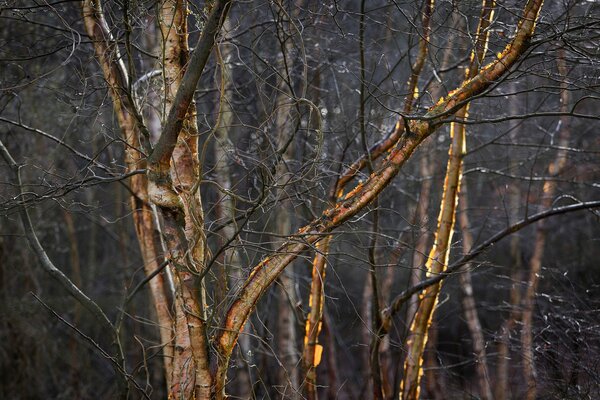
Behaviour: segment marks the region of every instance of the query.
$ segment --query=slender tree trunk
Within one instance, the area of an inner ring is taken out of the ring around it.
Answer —
[[[429,215],[428,211],[433,181],[432,177],[435,173],[433,159],[430,153],[434,150],[431,141],[427,141],[423,144],[419,164],[420,175],[423,181],[421,186],[417,205],[414,213],[413,224],[418,226],[417,237],[413,252],[412,265],[408,285],[413,286],[421,282],[427,259],[427,249],[431,245],[432,235],[429,229]],[[437,324],[433,323],[430,329],[428,342],[424,354],[426,386],[429,394],[439,400],[441,393],[439,381],[442,377],[438,372],[440,367],[436,356],[437,348]],[[418,295],[413,295],[408,302],[405,317],[405,323],[408,331],[413,322],[420,300]],[[456,36],[451,36],[446,45],[441,62],[440,69],[445,70],[450,63],[450,56],[456,52]],[[463,19],[455,9],[452,14],[452,27],[457,30],[462,31],[465,25],[464,18]],[[441,98],[443,87],[439,84],[435,84],[430,90],[430,95],[434,102]]]
[[[301,242],[292,237],[275,252],[265,258],[253,268],[241,291],[226,313],[224,324],[215,337],[215,348],[219,355],[215,376],[215,390],[217,400],[224,397],[222,391],[226,378],[229,360],[242,328],[260,298],[283,271],[301,252],[323,239],[323,234],[330,232],[356,214],[373,201],[398,173],[417,146],[423,142],[449,115],[453,115],[456,106],[483,92],[514,65],[528,47],[542,4],[541,0],[529,0],[526,4],[513,39],[499,56],[483,68],[477,76],[461,85],[444,99],[441,99],[425,113],[423,119],[409,121],[408,135],[397,134],[401,139],[393,147],[377,171],[345,196],[343,202],[324,211],[320,217],[297,231],[303,237]],[[387,317],[385,327],[389,322]],[[397,123],[398,128],[403,124]]]
[[[448,165],[444,185],[434,244],[431,250],[426,264],[426,268],[429,274],[439,274],[445,269],[449,256],[456,216],[456,211],[462,175],[462,160],[466,151],[465,125],[451,123],[451,135],[452,141],[449,152]],[[424,290],[422,300],[418,308],[409,334],[401,393],[402,399],[418,399],[421,371],[421,361],[431,321],[441,287],[439,283]],[[472,53],[470,65],[465,76],[465,82],[477,75],[486,53],[488,36],[488,28],[493,15],[493,1],[484,0],[476,36],[475,48]],[[456,116],[458,120],[468,117],[468,104],[458,111]]]
[[[323,313],[323,327],[325,350],[325,356],[327,360],[327,365],[328,371],[327,378],[328,376],[327,399],[332,400],[338,399],[340,387],[338,366],[337,362],[335,340],[331,324],[331,319],[327,313]]]
[[[437,357],[437,348],[439,331],[438,329],[437,322],[433,320],[428,333],[428,338],[424,353],[423,359],[424,369],[423,373],[424,377],[424,384],[429,397],[435,400],[445,400],[444,387],[442,375],[439,371],[440,367]]]
[[[535,237],[533,254],[530,260],[529,278],[523,301],[523,313],[522,318],[523,326],[521,334],[523,365],[525,381],[527,386],[526,395],[526,400],[535,400],[537,395],[537,376],[535,366],[533,343],[533,315],[536,291],[542,272],[542,264],[548,229],[544,220],[538,223]],[[551,209],[557,189],[557,183],[552,179],[558,176],[563,171],[567,161],[567,149],[570,137],[569,116],[563,115],[560,120],[557,130],[559,134],[559,149],[555,158],[548,167],[547,173],[550,179],[544,182],[543,188],[542,209]],[[563,49],[557,61],[561,84],[561,112],[565,114],[569,112],[571,99],[567,81],[567,68],[564,51]]]
[[[433,275],[443,272],[447,264],[455,219],[455,209],[460,182],[461,170],[461,163],[463,155],[463,136],[452,133],[453,140],[451,146],[440,211],[434,244],[430,252],[426,265],[427,273]],[[407,344],[407,353],[404,365],[404,373],[400,391],[402,400],[418,399],[419,395],[423,353],[427,338],[427,333],[431,324],[431,320],[441,287],[439,283],[428,287],[424,292],[411,327]]]
[[[475,359],[475,365],[479,388],[479,395],[481,399],[488,400],[493,399],[492,390],[490,384],[490,378],[487,361],[485,341],[480,321],[474,296],[471,274],[471,265],[467,263],[459,274],[458,273],[463,295],[462,303],[464,316],[470,333]],[[473,237],[470,231],[470,226],[468,216],[468,195],[466,182],[463,182],[461,195],[459,201],[460,214],[459,215],[459,221],[462,235],[463,247],[463,252],[466,254],[470,252],[473,247],[474,242]]]
[[[71,279],[78,288],[83,288],[83,284],[80,261],[79,248],[75,226],[71,213],[67,210],[63,210],[63,215],[65,222],[69,244],[69,249],[71,272]],[[79,372],[82,365],[82,356],[78,351],[78,341],[73,337],[70,342],[71,361],[70,361],[72,372],[71,383],[74,389],[76,395],[81,396],[80,388]],[[79,327],[81,316],[81,307],[79,302],[75,300],[74,305],[73,325]]]
[[[497,360],[495,386],[494,390],[495,400],[505,400],[511,397],[511,386],[509,382],[510,343],[512,332],[520,319],[521,309],[521,300],[523,273],[523,264],[519,237],[515,235],[510,238],[510,258],[511,264],[510,271],[509,310],[508,314],[500,329],[496,352],[497,352]],[[508,187],[509,209],[509,223],[514,225],[519,219],[519,210],[522,203],[521,192],[517,182]],[[521,133],[518,121],[513,121],[510,125],[511,132],[510,139],[515,140]],[[510,110],[511,114],[515,115],[519,113],[520,104],[515,98],[511,103]],[[514,173],[518,168],[518,161],[512,156],[509,161],[509,172]],[[509,92],[516,92],[516,85],[512,84]]]
[[[279,151],[283,151],[282,159],[278,161],[276,172],[276,183],[278,187],[274,194],[278,197],[276,214],[275,243],[280,243],[282,238],[292,233],[292,204],[288,197],[291,189],[289,182],[293,180],[293,173],[290,169],[290,162],[294,160],[296,127],[295,126],[297,119],[294,115],[296,106],[293,88],[296,78],[293,74],[294,65],[293,46],[294,28],[293,23],[282,11],[281,15],[282,21],[279,27],[281,53],[278,68],[282,77],[278,85],[278,93],[275,103],[276,110],[275,119],[275,126],[279,135],[277,143]],[[297,347],[298,335],[297,331],[296,310],[298,299],[296,287],[296,281],[293,262],[279,277],[279,298],[277,319],[279,359],[282,363],[282,367],[278,371],[278,382],[283,398],[295,399],[299,397],[300,383],[300,359]]]
[[[218,57],[221,68],[220,93],[218,116],[218,126],[214,133],[215,141],[214,148],[216,161],[215,166],[215,178],[223,191],[221,199],[216,207],[217,219],[222,221],[235,220],[236,210],[234,197],[226,192],[233,190],[229,165],[230,161],[230,151],[233,145],[230,133],[233,127],[234,117],[231,104],[233,100],[233,70],[231,66],[231,60],[233,56],[230,46],[223,44],[218,47]],[[215,304],[226,304],[227,282],[231,280],[230,285],[234,290],[238,289],[240,284],[246,279],[242,266],[241,258],[236,247],[239,243],[238,239],[230,242],[236,234],[236,225],[232,223],[222,228],[222,238],[219,245],[230,245],[221,254],[217,282],[219,294]],[[249,368],[253,363],[250,339],[250,323],[247,323],[238,344],[239,348],[239,356],[236,360],[236,370],[234,395],[247,399],[252,397],[252,380]],[[231,29],[229,19],[224,22],[223,29],[226,33]]]
[[[158,207],[165,224],[164,233],[174,267],[174,279],[176,290],[176,314],[175,330],[176,350],[173,364],[181,369],[174,369],[170,395],[176,398],[193,396],[199,399],[208,399],[213,389],[213,378],[209,367],[210,359],[205,320],[207,304],[204,286],[205,264],[207,256],[203,209],[199,191],[200,173],[198,154],[198,132],[194,102],[192,97],[183,118],[180,131],[175,130],[171,158],[165,155],[151,157],[149,194]],[[159,7],[159,25],[163,39],[164,115],[171,115],[172,109],[182,105],[176,103],[176,97],[179,93],[189,61],[188,28],[187,24],[188,4],[186,0],[167,0]],[[168,119],[163,134],[155,148],[155,152],[160,151],[161,146],[168,137]]]
[[[431,161],[426,152],[423,153],[419,164],[421,177],[424,178],[421,188],[415,213],[415,223],[419,228],[416,235],[418,235],[413,253],[412,267],[410,271],[409,284],[411,287],[417,284],[422,280],[423,274],[422,268],[426,263],[427,259],[426,252],[429,245],[431,236],[428,229],[428,210],[432,181],[429,177],[432,175]],[[407,307],[405,320],[407,325],[411,325],[417,310],[419,302],[419,297],[415,295],[409,301]]]

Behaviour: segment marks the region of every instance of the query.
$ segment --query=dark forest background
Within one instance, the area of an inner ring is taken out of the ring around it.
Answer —
[[[115,387],[111,363],[94,348],[110,346],[97,322],[41,269],[24,236],[17,212],[24,205],[30,212],[38,238],[55,264],[114,320],[123,314],[121,336],[130,373],[151,398],[166,398],[158,335],[148,291],[144,285],[124,307],[125,298],[145,277],[132,219],[122,140],[102,73],[83,27],[79,1],[0,1],[0,139],[20,165],[25,194],[17,196],[6,162],[0,162],[0,398],[44,399],[113,398]],[[281,209],[290,215],[290,234],[327,208],[330,189],[343,169],[395,126],[422,33],[420,1],[366,1],[365,9],[363,97],[361,91],[359,27],[362,13],[360,1],[236,1],[219,43],[221,62],[214,50],[195,94],[200,135],[201,186],[208,243],[214,256],[223,244],[222,193],[216,183],[220,158],[228,163],[236,214],[245,222],[235,243],[244,274],[281,241]],[[511,71],[471,103],[463,175],[468,201],[469,229],[478,245],[517,221],[544,210],[544,182],[557,182],[551,208],[600,199],[600,7],[593,1],[546,1],[530,48]],[[410,272],[423,266],[414,264],[417,242],[425,237],[428,253],[435,232],[450,142],[447,124],[423,143],[377,201],[333,233],[326,280],[325,353],[319,369],[323,397],[346,399],[369,398],[369,311],[364,308],[370,270],[376,270],[385,303],[409,286]],[[547,234],[532,318],[539,399],[592,399],[600,397],[600,214],[590,209],[546,218],[543,228]],[[538,224],[532,224],[493,245],[469,265],[492,384],[498,362],[498,347],[509,319],[509,398],[522,398],[524,391],[519,313],[524,305],[511,296],[526,291]],[[472,340],[464,315],[459,271],[445,279],[430,334],[422,398],[470,399],[479,397]],[[289,303],[297,333],[294,346],[301,353],[314,253],[307,251],[287,268],[293,280],[293,303],[276,283],[262,299],[251,319],[251,369],[254,398],[282,398],[278,318],[282,304]],[[438,1],[432,16],[429,52],[418,83],[419,96],[411,115],[419,115],[461,82],[471,50],[481,2],[467,1]],[[144,75],[157,70],[160,48],[156,25],[157,1],[103,1],[108,23],[125,55],[125,36],[131,39],[134,91],[150,126],[161,123],[160,81]],[[522,8],[522,1],[498,1],[486,60],[491,60],[509,42]],[[399,382],[409,322],[403,310],[395,315],[386,352],[394,369],[385,372],[393,382]],[[320,111],[320,132],[316,109],[298,101],[286,110],[294,124],[290,133],[278,128],[282,52],[290,96],[309,99]],[[227,101],[233,112],[225,141],[216,134],[222,80],[221,65],[227,65],[231,84]],[[195,42],[205,19],[204,2],[189,2],[190,44]],[[461,229],[457,223],[449,262],[464,254]],[[562,150],[567,161],[557,176],[548,169]],[[223,276],[213,271],[207,276],[206,286],[217,289]],[[567,145],[558,141],[565,128],[570,132]],[[561,92],[568,91],[570,104],[562,107]],[[365,116],[366,136],[362,138],[359,117]],[[214,303],[214,319],[227,304]],[[566,64],[566,76],[558,70],[558,59]],[[241,275],[229,272],[232,288]],[[375,262],[368,256],[375,236]],[[418,216],[419,205],[427,210],[424,218]],[[379,221],[374,231],[373,214],[376,209]],[[427,196],[421,188],[428,183],[431,189]],[[275,151],[288,142],[286,153]],[[356,181],[370,175],[365,169]]]

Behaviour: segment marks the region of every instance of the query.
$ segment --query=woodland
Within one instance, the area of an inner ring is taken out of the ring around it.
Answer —
[[[0,0],[0,399],[332,399],[417,400],[599,399],[600,387],[600,3],[588,0],[206,0]]]

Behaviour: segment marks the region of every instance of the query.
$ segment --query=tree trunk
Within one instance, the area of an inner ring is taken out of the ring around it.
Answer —
[[[536,291],[542,272],[542,265],[547,233],[546,223],[543,219],[538,224],[535,236],[533,255],[530,260],[530,267],[528,283],[523,300],[523,313],[522,317],[523,327],[521,334],[523,364],[525,381],[527,386],[526,395],[526,400],[535,400],[537,395],[537,379],[535,365],[533,343],[533,315]],[[553,179],[563,171],[567,161],[567,148],[569,143],[570,135],[569,123],[570,119],[567,115],[562,115],[557,130],[559,134],[559,149],[554,160],[549,164],[547,175],[551,178],[543,183],[542,209],[548,209],[552,207],[558,184]],[[561,85],[561,112],[565,114],[569,113],[571,98],[567,81],[567,67],[563,49],[557,61]]]
[[[283,153],[281,159],[277,161],[275,176],[275,181],[277,188],[274,192],[277,199],[276,222],[275,231],[277,235],[273,242],[280,244],[282,237],[286,237],[292,233],[292,215],[293,205],[288,194],[292,189],[290,185],[294,173],[291,163],[294,159],[297,116],[293,115],[297,106],[295,96],[292,92],[295,85],[293,48],[294,26],[285,13],[281,12],[280,17],[282,21],[278,26],[280,38],[281,53],[278,63],[278,69],[282,78],[278,83],[278,94],[275,101],[275,128],[278,133],[277,150]],[[279,298],[277,318],[279,359],[282,365],[278,372],[278,383],[283,399],[295,399],[299,397],[300,385],[300,360],[297,344],[298,340],[296,310],[298,303],[294,265],[292,264],[282,272],[279,278]]]
[[[85,28],[88,35],[93,40],[96,57],[101,67],[107,83],[118,123],[127,144],[125,152],[125,159],[128,171],[133,171],[146,165],[140,154],[134,150],[140,146],[140,122],[135,115],[135,106],[130,99],[123,93],[129,86],[128,75],[109,31],[99,2],[92,0],[87,0],[82,2],[83,15]],[[144,264],[144,269],[147,275],[157,270],[159,256],[154,239],[154,228],[151,210],[147,202],[147,181],[144,175],[137,174],[131,177],[132,205],[134,223]],[[172,341],[172,320],[169,310],[168,291],[160,274],[150,281],[150,289],[159,327],[159,331],[163,347],[163,357],[167,379],[170,383],[170,374],[174,352]]]
[[[509,310],[508,314],[500,329],[496,352],[497,356],[496,378],[494,392],[495,400],[505,400],[511,397],[511,385],[509,385],[509,378],[510,344],[512,332],[515,328],[520,318],[521,300],[523,273],[523,264],[519,236],[511,236],[510,245],[510,260],[511,264],[510,271]],[[511,225],[518,221],[520,208],[523,201],[519,185],[515,183],[508,187],[509,211],[509,221]],[[510,139],[515,140],[521,133],[518,120],[510,123],[511,134]],[[515,98],[510,105],[510,113],[514,115],[518,114],[521,105]],[[509,172],[514,173],[518,168],[518,162],[512,156],[509,161]],[[512,84],[509,92],[516,92],[516,85]]]
[[[462,304],[464,316],[470,333],[475,359],[475,365],[479,389],[479,397],[484,400],[489,400],[493,399],[492,390],[490,384],[490,377],[487,362],[485,341],[475,301],[471,276],[471,265],[469,262],[459,274],[458,273],[463,294]],[[470,226],[468,216],[468,195],[466,182],[462,183],[462,192],[459,201],[460,214],[459,215],[459,221],[462,235],[463,247],[463,252],[466,254],[470,252],[473,247],[474,242],[473,237],[470,231]]]
[[[462,160],[466,151],[465,125],[452,123],[450,128],[452,141],[449,152],[448,166],[444,183],[443,192],[434,243],[429,255],[426,265],[427,274],[440,274],[447,265],[456,217],[456,208],[458,200],[462,175]],[[404,368],[404,375],[401,388],[401,395],[403,399],[418,399],[421,371],[421,361],[433,313],[441,287],[439,283],[424,290],[422,300],[417,310],[409,335],[407,346],[408,350]],[[465,74],[465,81],[474,78],[478,73],[486,53],[488,36],[488,28],[493,15],[493,1],[484,0],[476,36],[475,46],[472,53],[470,65]],[[468,117],[468,104],[457,112],[456,116],[458,120]]]
[[[233,54],[229,45],[222,44],[217,47],[219,61],[221,69],[219,108],[218,113],[218,125],[214,133],[215,141],[214,145],[215,157],[215,178],[222,192],[222,196],[216,207],[217,220],[222,221],[235,221],[236,209],[234,197],[227,192],[233,190],[229,165],[231,158],[232,141],[231,134],[234,120],[234,116],[231,105],[234,94],[233,68],[231,66]],[[226,304],[227,282],[230,281],[230,286],[236,292],[246,277],[242,267],[242,262],[237,248],[239,241],[233,236],[237,235],[236,224],[231,222],[222,229],[222,236],[219,242],[220,246],[228,246],[220,254],[217,277],[218,297],[214,304]],[[251,325],[247,323],[238,344],[239,348],[239,356],[236,360],[234,395],[247,399],[252,397],[252,381],[249,365],[254,365],[250,339]],[[231,28],[229,19],[224,21],[223,30],[228,33]]]

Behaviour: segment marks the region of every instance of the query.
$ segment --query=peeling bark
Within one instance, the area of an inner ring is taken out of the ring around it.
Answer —
[[[144,130],[140,120],[133,117],[136,113],[135,106],[127,94],[129,83],[128,76],[116,45],[111,35],[98,0],[84,0],[82,4],[84,23],[86,31],[93,43],[96,56],[106,80],[119,126],[127,146],[125,150],[125,159],[128,171],[132,171],[145,167],[145,162],[141,157],[141,153],[136,150],[140,147],[140,132]],[[147,201],[147,181],[143,175],[138,174],[131,176],[130,185],[133,195],[132,200],[133,219],[144,264],[144,269],[147,275],[155,271],[159,264],[158,259],[159,255],[154,240],[154,229],[151,211]],[[150,289],[159,327],[160,338],[163,345],[163,358],[168,383],[170,379],[171,360],[173,356],[172,335],[171,327],[172,319],[169,312],[168,293],[161,274],[150,281]]]

